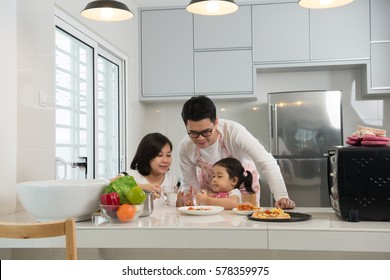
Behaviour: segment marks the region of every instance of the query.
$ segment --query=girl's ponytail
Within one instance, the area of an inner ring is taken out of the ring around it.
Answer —
[[[250,194],[254,193],[252,186],[253,176],[251,172],[247,170],[245,170],[243,174],[243,181],[246,192],[250,193]]]

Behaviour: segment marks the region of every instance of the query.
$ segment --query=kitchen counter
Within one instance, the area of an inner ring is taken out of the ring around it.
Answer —
[[[135,248],[154,249],[158,248],[171,249],[214,249],[252,249],[275,250],[301,250],[360,252],[377,252],[386,253],[390,252],[390,222],[363,221],[356,223],[350,223],[342,220],[335,214],[331,208],[297,208],[293,211],[312,214],[311,220],[296,222],[267,222],[251,221],[245,216],[236,215],[232,210],[226,210],[217,215],[205,216],[190,216],[179,214],[175,207],[166,207],[154,211],[150,217],[143,217],[130,223],[117,224],[103,223],[95,226],[92,221],[76,222],[78,248]],[[29,240],[0,239],[0,248],[64,248],[64,237],[53,238]],[[14,214],[0,217],[1,220],[23,222],[35,221],[33,217],[24,211]]]

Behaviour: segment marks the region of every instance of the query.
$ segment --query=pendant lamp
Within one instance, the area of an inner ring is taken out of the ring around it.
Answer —
[[[89,19],[100,21],[121,21],[129,19],[133,17],[133,14],[126,5],[118,1],[112,0],[99,0],[90,2],[81,12],[81,15]]]
[[[229,14],[234,12],[238,10],[238,5],[233,1],[235,0],[193,0],[187,5],[186,9],[187,11],[195,14],[206,15],[212,15],[212,16]]]
[[[321,9],[332,8],[342,6],[350,3],[354,1],[352,0],[300,0],[298,4],[302,7],[312,9]]]

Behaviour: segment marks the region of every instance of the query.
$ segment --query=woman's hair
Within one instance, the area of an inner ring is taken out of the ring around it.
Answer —
[[[136,170],[145,177],[151,173],[150,161],[158,155],[166,144],[169,144],[171,150],[173,149],[172,144],[170,140],[165,136],[159,133],[150,133],[143,137],[143,138],[140,142],[135,155],[130,165],[131,169]]]
[[[212,123],[215,123],[216,117],[216,109],[215,105],[211,99],[202,95],[198,95],[200,96],[195,96],[185,102],[183,106],[181,115],[184,122],[186,125],[188,120],[198,121],[209,118]]]
[[[218,161],[213,165],[216,166],[220,166],[225,168],[229,176],[229,179],[233,179],[234,177],[238,177],[238,181],[234,188],[240,188],[240,186],[243,182],[246,192],[250,193],[254,193],[253,189],[252,188],[252,183],[253,177],[251,172],[246,170],[245,170],[240,161],[235,158],[225,158]]]

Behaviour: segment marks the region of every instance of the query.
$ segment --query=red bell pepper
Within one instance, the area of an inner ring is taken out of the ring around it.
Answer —
[[[120,205],[120,198],[117,192],[112,192],[110,193],[102,194],[100,197],[100,203],[103,205]]]

